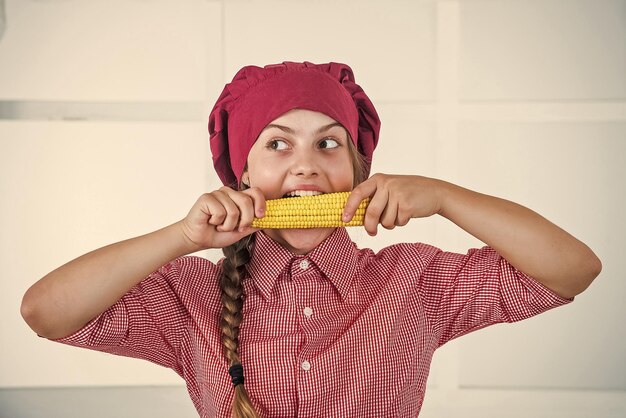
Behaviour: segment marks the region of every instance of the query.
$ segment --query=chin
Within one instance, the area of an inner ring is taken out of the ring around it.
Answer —
[[[309,228],[307,229],[279,229],[265,230],[266,234],[283,245],[284,246],[291,251],[297,254],[305,254],[311,251],[315,248],[335,230],[332,228]]]

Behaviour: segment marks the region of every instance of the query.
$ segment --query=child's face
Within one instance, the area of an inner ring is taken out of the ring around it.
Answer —
[[[248,169],[244,176],[248,180],[251,187],[259,187],[267,199],[277,199],[292,193],[296,195],[326,193],[352,190],[354,174],[347,141],[349,140],[346,130],[333,119],[324,114],[307,110],[295,109],[284,114],[270,123],[262,132],[249,153],[247,162]],[[296,254],[307,254],[334,231],[330,228],[312,228],[310,229],[271,229],[264,231],[271,237]]]
[[[259,187],[267,199],[281,198],[290,193],[303,194],[299,192],[326,193],[351,190],[353,183],[353,170],[347,142],[349,140],[346,130],[333,119],[322,113],[300,109],[294,109],[274,120],[263,130],[253,146],[248,156],[248,169],[246,175],[251,187]]]

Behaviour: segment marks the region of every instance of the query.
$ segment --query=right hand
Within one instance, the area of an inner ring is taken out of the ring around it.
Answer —
[[[232,244],[246,236],[260,229],[250,227],[254,217],[260,218],[264,216],[265,208],[265,198],[260,189],[255,187],[240,192],[228,187],[221,187],[220,189],[200,196],[187,215],[180,223],[184,236],[190,244],[192,252],[210,248],[222,248]]]

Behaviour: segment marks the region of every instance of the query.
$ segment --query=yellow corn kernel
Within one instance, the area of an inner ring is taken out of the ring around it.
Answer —
[[[363,225],[365,211],[370,199],[366,198],[360,204],[352,220],[346,223],[342,221],[343,208],[351,192],[340,192],[311,196],[293,197],[270,200],[266,201],[266,215],[262,218],[253,218],[252,227],[265,229],[272,228],[280,229],[289,228],[307,228],[330,227],[358,226]]]

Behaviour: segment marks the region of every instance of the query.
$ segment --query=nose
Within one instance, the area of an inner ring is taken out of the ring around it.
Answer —
[[[319,168],[314,156],[309,152],[299,152],[294,156],[294,160],[291,166],[291,174],[294,175],[307,178],[317,176],[319,173]]]

